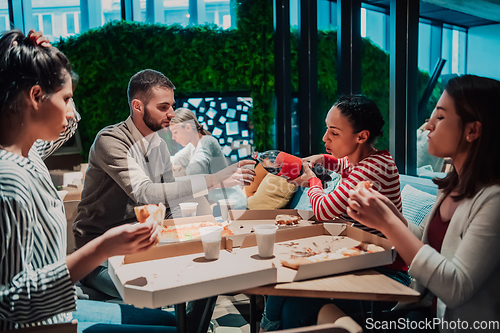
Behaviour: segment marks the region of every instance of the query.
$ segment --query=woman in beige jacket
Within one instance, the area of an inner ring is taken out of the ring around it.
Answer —
[[[421,324],[432,321],[432,328],[447,331],[500,330],[500,288],[498,280],[500,276],[500,165],[500,137],[497,132],[500,124],[500,108],[497,100],[500,95],[500,81],[469,75],[451,79],[437,104],[435,112],[426,127],[428,131],[429,153],[438,157],[450,157],[453,162],[453,169],[444,179],[434,180],[440,190],[432,211],[420,227],[407,222],[389,200],[371,189],[351,193],[349,203],[348,214],[353,218],[370,227],[380,230],[393,244],[401,256],[410,267],[409,273],[413,278],[412,286],[423,294],[428,302],[420,302]]]

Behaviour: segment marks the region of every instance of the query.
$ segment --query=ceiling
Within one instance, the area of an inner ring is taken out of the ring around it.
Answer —
[[[500,23],[500,0],[466,0],[458,1],[424,0],[420,0],[420,17],[431,20],[438,21],[452,25],[468,28],[485,25]],[[390,6],[390,0],[363,0],[364,3],[383,8],[388,10]]]

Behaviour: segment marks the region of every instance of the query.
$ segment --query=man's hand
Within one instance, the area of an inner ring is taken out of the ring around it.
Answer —
[[[243,167],[249,165],[254,165],[257,163],[253,160],[242,160],[241,162],[235,163],[216,173],[211,176],[213,183],[210,185],[216,188],[225,187],[223,188],[228,188],[240,185],[241,186],[250,184],[253,181],[256,174],[254,170]]]
[[[296,178],[291,180],[288,180],[288,183],[303,187],[309,187],[309,179],[316,177],[316,176],[311,169],[308,161],[303,161],[303,170],[304,170],[303,174]]]

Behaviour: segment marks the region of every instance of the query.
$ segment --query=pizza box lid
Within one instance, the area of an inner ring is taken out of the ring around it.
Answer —
[[[325,223],[323,224],[314,224],[308,227],[283,230],[276,234],[275,257],[271,260],[278,268],[278,282],[287,282],[298,281],[325,276],[390,264],[395,260],[397,253],[391,243],[386,239],[353,227],[347,223]],[[314,248],[317,244],[321,244],[330,239],[332,235],[341,237],[335,241],[338,248],[345,247],[352,247],[359,244],[359,242],[365,242],[377,245],[383,247],[386,251],[372,253],[320,262],[312,263],[300,266],[298,270],[285,267],[281,264],[281,260],[289,259],[292,252],[292,246],[296,245],[300,247],[309,247]],[[254,255],[251,253],[258,253],[255,236],[254,234],[246,235],[240,247],[240,251],[246,251],[248,255]]]
[[[181,218],[165,219],[163,222],[163,226],[179,225],[191,223],[202,222],[206,221],[211,222],[218,222],[214,216],[212,215],[199,215],[201,216],[187,217]]]
[[[128,256],[117,256],[109,259],[109,273],[117,289],[125,302],[141,307],[155,308],[167,305],[180,303],[224,293],[234,292],[277,282],[277,269],[271,261],[264,261],[259,258],[248,256],[225,250],[225,241],[223,237],[219,259],[214,261],[208,261],[204,258],[202,244],[200,240],[173,244],[168,246],[158,246],[144,252]]]
[[[272,210],[233,210],[229,211],[229,216],[231,221],[240,220],[274,220],[278,214],[283,214],[295,216],[298,216],[307,221],[317,221],[314,215],[313,211],[306,210],[290,209],[276,209]]]
[[[231,247],[239,247],[243,242],[244,238],[252,232],[255,225],[262,224],[275,224],[275,220],[277,215],[283,214],[302,217],[298,224],[291,226],[279,226],[278,234],[284,230],[293,229],[299,229],[302,227],[308,227],[314,224],[318,224],[312,211],[291,209],[280,209],[278,210],[235,210],[229,213],[233,213],[231,220],[230,229],[233,231],[234,235],[226,237],[233,242]],[[353,224],[351,223],[340,219],[332,220],[332,223]]]

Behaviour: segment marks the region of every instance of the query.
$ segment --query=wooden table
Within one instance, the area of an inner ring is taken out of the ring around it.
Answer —
[[[362,270],[351,273],[304,281],[269,285],[240,291],[241,294],[256,295],[267,295],[297,297],[325,298],[376,301],[389,301],[418,302],[420,294],[412,289],[384,275],[373,270]],[[256,322],[256,315],[255,296],[250,296],[250,317],[251,333],[257,332]]]

